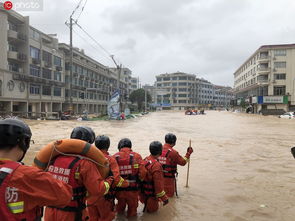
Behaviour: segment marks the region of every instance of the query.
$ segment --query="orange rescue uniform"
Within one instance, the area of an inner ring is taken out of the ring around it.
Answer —
[[[163,202],[168,200],[168,198],[164,190],[164,181],[162,165],[160,164],[154,156],[150,155],[144,159],[146,170],[147,168],[147,174],[144,180],[142,185],[143,185],[141,194],[140,195],[140,201],[145,204],[145,208],[147,212],[154,212],[158,210],[159,208],[159,202],[161,201]]]
[[[115,194],[114,187],[126,187],[129,185],[127,181],[123,179],[120,175],[119,167],[116,160],[111,156],[109,154],[106,150],[101,150],[105,156],[109,161],[111,175],[114,177],[114,182],[108,194],[107,193],[104,197],[100,197],[98,201],[97,201],[92,205],[88,202],[89,221],[110,221],[114,219],[115,217],[115,207],[114,209],[115,204],[114,200],[115,198]]]
[[[72,190],[71,186],[61,181],[54,179],[50,173],[44,172],[37,168],[23,165],[19,165],[13,172],[10,178],[7,183],[6,194],[6,202],[8,207],[12,213],[12,217],[8,220],[22,220],[20,219],[14,219],[13,217],[23,216],[21,214],[27,213],[39,207],[48,206],[65,207],[71,200],[72,194]],[[0,159],[0,170],[5,167],[8,162],[14,162],[7,159]],[[0,193],[2,195],[4,193]]]
[[[119,150],[121,151],[112,156],[117,160],[119,167],[120,171],[120,175],[129,182],[129,187],[125,188],[117,188],[116,197],[118,201],[117,208],[117,212],[121,214],[124,213],[126,206],[128,206],[127,217],[137,216],[138,199],[139,197],[139,191],[138,189],[140,180],[142,181],[146,174],[146,170],[144,165],[142,159],[141,155],[135,152],[133,152],[131,148],[124,147]],[[125,161],[124,164],[121,162]]]
[[[177,165],[181,165],[182,166],[186,165],[187,162],[189,158],[189,154],[187,153],[185,157],[183,157],[169,144],[165,143],[163,147],[162,155],[159,157],[159,161],[162,165],[163,166],[164,178],[164,189],[168,197],[173,197],[175,192],[176,192],[176,182],[175,175],[177,175]]]
[[[108,192],[109,188],[108,184],[104,181],[97,168],[97,165],[87,160],[82,159],[79,166],[78,171],[79,176],[75,177],[80,185],[82,185],[86,188],[88,195],[87,200],[89,204],[94,204],[102,196]],[[71,212],[60,210],[61,209],[47,207],[45,211],[45,216],[44,221],[75,221],[75,212]],[[88,213],[84,208],[83,213],[83,220],[86,220],[88,217]],[[83,203],[85,203],[86,199],[83,199]]]

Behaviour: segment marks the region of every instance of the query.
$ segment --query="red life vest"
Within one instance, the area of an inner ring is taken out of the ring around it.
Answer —
[[[154,182],[152,178],[152,176],[149,172],[152,167],[157,160],[154,159],[150,160],[145,159],[144,165],[148,172],[147,176],[143,182],[142,183],[142,190],[141,190],[144,195],[148,197],[152,197],[156,196],[155,191]]]
[[[27,212],[23,212],[24,210],[24,201],[13,202],[11,203],[6,202],[6,194],[9,188],[8,183],[11,178],[12,177],[14,172],[20,165],[19,163],[11,161],[6,162],[0,166],[0,217],[1,221],[36,221],[41,220],[42,215],[41,208],[38,207],[32,210]]]
[[[129,186],[127,188],[117,187],[116,190],[119,191],[134,191],[138,190],[139,184],[139,180],[138,176],[139,170],[139,164],[134,160],[135,152],[126,153],[126,156],[122,157],[120,153],[120,152],[114,155],[114,156],[119,166],[120,173],[121,177],[128,181],[129,182]]]
[[[55,179],[61,180],[68,184],[72,186],[73,191],[73,195],[72,200],[69,205],[65,206],[67,207],[61,208],[52,207],[50,208],[55,208],[64,211],[71,212],[75,212],[76,214],[76,218],[82,218],[82,212],[86,207],[85,201],[87,189],[86,191],[86,188],[78,183],[79,175],[79,168],[81,160],[79,157],[63,156],[60,156],[56,157],[48,168],[48,172],[52,174]]]
[[[170,161],[172,160],[169,158],[169,154],[170,154],[172,150],[170,149],[165,149],[162,151],[162,155],[158,158],[159,161],[162,165],[163,169],[163,173],[164,177],[169,178],[175,178],[175,174],[177,174],[177,164]]]

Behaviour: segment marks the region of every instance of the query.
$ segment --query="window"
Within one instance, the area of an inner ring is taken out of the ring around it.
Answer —
[[[285,91],[285,86],[274,86],[274,95],[285,95],[286,89]]]
[[[43,56],[42,57],[43,61],[47,62],[48,65],[52,65],[52,57],[51,53],[48,52],[43,50],[42,52]]]
[[[18,64],[9,62],[8,64],[9,68],[10,71],[19,72],[19,65]]]
[[[157,84],[157,87],[161,87],[163,85],[161,84]]]
[[[178,100],[178,103],[187,103],[187,101],[185,100]]]
[[[157,81],[162,81],[162,78],[157,78]]]
[[[282,73],[278,74],[274,74],[275,81],[276,80],[285,80],[286,78],[286,74]]]
[[[34,59],[40,60],[40,50],[37,48],[30,46],[30,55],[32,58],[36,58]]]
[[[17,31],[15,32],[19,31],[17,29],[17,25],[10,22],[8,22],[8,29],[10,30]]]
[[[177,80],[177,77],[173,77],[172,80]]]
[[[177,83],[172,83],[172,86],[177,86]]]
[[[30,87],[30,94],[40,94],[40,85],[31,84]]]
[[[32,29],[30,29],[30,33],[28,34],[30,34],[30,38],[35,39],[33,40],[39,41],[40,37],[40,34],[36,31]]]
[[[274,67],[277,68],[286,68],[286,62],[274,62]]]
[[[279,50],[274,50],[274,55],[277,56],[286,56],[286,50],[282,49],[277,49]]]
[[[8,49],[10,51],[18,52],[18,48],[14,45],[9,44]]]
[[[51,70],[43,68],[42,71],[42,77],[46,79],[50,79],[51,81],[52,78],[51,73],[52,75]]]
[[[181,92],[186,92],[187,90],[187,88],[179,88],[178,91]]]
[[[187,86],[187,82],[181,82],[180,81],[179,86]]]
[[[179,94],[178,97],[187,97],[187,94]]]
[[[183,77],[179,77],[179,80],[187,80],[187,77],[185,76]]]
[[[169,87],[170,85],[170,83],[164,83],[163,86],[165,87]]]
[[[40,67],[32,65],[30,65],[30,75],[38,77],[40,77]]]
[[[56,96],[60,97],[61,95],[61,88],[59,87],[54,87],[54,96]]]
[[[50,97],[51,93],[51,86],[43,86],[42,91],[42,95],[49,95]]]
[[[70,76],[66,75],[65,78],[65,83],[70,83]]]
[[[61,58],[56,56],[54,56],[54,65],[57,66],[61,67],[62,66],[61,63]]]
[[[61,76],[61,72],[55,71],[54,72],[54,80],[56,81],[60,81],[61,82],[62,81]]]
[[[163,81],[170,81],[170,77],[165,77],[164,76]]]

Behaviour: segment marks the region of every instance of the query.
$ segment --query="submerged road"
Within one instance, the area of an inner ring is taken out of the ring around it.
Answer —
[[[101,121],[89,122],[67,121],[27,121],[32,128],[34,143],[25,161],[30,165],[36,152],[44,145],[56,139],[68,138],[74,126],[84,125],[92,127],[98,136],[104,134],[110,136],[111,140],[110,154],[114,154],[117,150],[117,144],[120,139],[126,137],[130,138],[134,146],[133,150],[139,152],[144,157],[148,155],[148,146],[151,141],[156,140],[163,142],[165,134],[169,132],[175,133],[178,137],[176,148],[181,154],[185,154],[190,138],[195,152],[191,157],[189,188],[185,188],[186,173],[187,167],[179,167],[178,188],[179,198],[172,199],[168,205],[162,208],[156,214],[143,214],[141,205],[138,210],[139,215],[135,220],[150,221],[154,220],[169,221],[192,221],[196,220],[205,221],[262,221],[266,220],[287,221],[295,221],[295,161],[290,153],[290,147],[295,145],[295,120],[283,119],[254,115],[238,114],[227,112],[208,111],[205,116],[186,116],[181,112],[157,112],[140,118],[124,121]],[[122,216],[116,220],[125,220]]]

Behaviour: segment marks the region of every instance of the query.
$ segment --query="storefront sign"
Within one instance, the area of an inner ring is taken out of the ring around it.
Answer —
[[[263,103],[268,104],[287,104],[288,102],[288,96],[264,96],[263,99]]]
[[[257,102],[257,97],[252,97],[252,104],[256,104]]]

